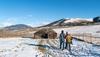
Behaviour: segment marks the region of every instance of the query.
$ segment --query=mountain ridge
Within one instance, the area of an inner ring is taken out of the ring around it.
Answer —
[[[73,26],[84,25],[88,25],[86,24],[91,23],[94,22],[90,20],[92,19],[88,20],[90,19],[87,19],[83,18],[85,19],[77,18],[68,18],[70,19],[66,18],[68,19],[63,18],[63,19],[58,20],[46,25],[40,27],[45,27],[58,26]]]
[[[33,27],[23,24],[15,24],[17,25],[13,25],[2,28],[9,31],[19,30],[30,29],[34,28]]]

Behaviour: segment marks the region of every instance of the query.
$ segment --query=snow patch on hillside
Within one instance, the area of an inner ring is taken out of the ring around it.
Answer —
[[[94,25],[90,26],[78,26],[65,28],[58,28],[53,30],[56,31],[58,34],[62,31],[60,30],[65,30],[63,31],[67,32],[74,34],[72,33],[78,33],[76,34],[81,33],[90,33],[94,36],[100,37],[100,33],[95,33],[98,31],[100,31],[100,25]]]
[[[72,23],[76,23],[85,22],[92,22],[92,19],[90,18],[67,18],[65,22],[63,23],[70,23],[68,22]],[[70,20],[67,20],[68,19]]]

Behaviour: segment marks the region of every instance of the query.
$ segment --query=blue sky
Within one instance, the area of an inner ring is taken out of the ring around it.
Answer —
[[[80,18],[78,17],[83,18],[92,18],[96,16],[99,16],[100,14],[100,0],[0,0],[0,27],[1,27],[17,24],[26,24],[34,26],[37,26],[46,24],[56,20],[58,20],[62,18]]]

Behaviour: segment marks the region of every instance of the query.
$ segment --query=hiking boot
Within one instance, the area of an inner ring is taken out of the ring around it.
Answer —
[[[64,48],[67,49],[67,47]]]
[[[64,50],[63,48],[62,50]]]

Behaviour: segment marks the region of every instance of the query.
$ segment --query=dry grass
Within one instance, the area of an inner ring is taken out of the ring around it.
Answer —
[[[24,30],[12,31],[4,30],[0,30],[0,37],[4,38],[7,37],[22,37],[26,36],[30,34],[30,32],[33,32],[37,30],[38,29],[24,29]]]
[[[40,52],[45,53],[46,51],[46,49],[42,47],[38,47],[38,50],[39,48]],[[39,45],[45,45],[46,43],[45,44],[46,41],[41,39],[41,42],[40,40]]]
[[[82,40],[89,43],[92,43],[96,45],[100,45],[100,38],[96,38],[91,35],[93,34],[88,33],[78,34],[80,33],[76,34],[71,34],[78,39]]]

